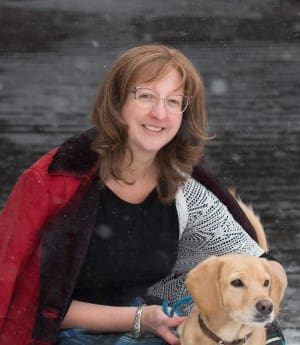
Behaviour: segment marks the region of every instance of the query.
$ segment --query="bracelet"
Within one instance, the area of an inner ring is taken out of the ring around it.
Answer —
[[[146,305],[144,304],[142,304],[138,306],[135,317],[132,331],[131,332],[132,336],[136,339],[141,338],[143,333],[141,327],[141,318],[143,310]]]

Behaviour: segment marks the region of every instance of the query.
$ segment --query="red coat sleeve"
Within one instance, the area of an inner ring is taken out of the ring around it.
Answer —
[[[39,263],[38,256],[33,265],[32,256],[39,252],[39,232],[41,227],[45,222],[48,216],[49,210],[49,192],[43,176],[38,172],[30,168],[21,175],[14,187],[0,215],[0,335],[8,311],[14,301],[20,300],[19,294],[24,292],[17,291],[16,286],[21,286],[26,279],[28,286],[23,290],[27,293],[28,305],[30,302],[30,298],[36,295],[33,289],[38,290],[39,272]],[[28,267],[28,261],[31,266],[30,273],[26,278],[26,270],[24,273],[24,266]]]

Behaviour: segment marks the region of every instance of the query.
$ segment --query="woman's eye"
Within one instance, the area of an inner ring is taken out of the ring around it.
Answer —
[[[152,94],[146,93],[142,93],[144,94],[140,94],[138,97],[139,100],[144,101],[151,101],[155,98],[154,97]]]
[[[169,106],[179,108],[177,107],[181,107],[182,103],[182,101],[178,98],[168,98],[167,101]]]
[[[243,284],[242,280],[238,279],[234,279],[236,280],[231,281],[231,285],[235,287],[242,287],[244,286],[244,282]]]

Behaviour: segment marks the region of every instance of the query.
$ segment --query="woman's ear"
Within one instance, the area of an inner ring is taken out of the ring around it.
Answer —
[[[194,301],[199,308],[204,314],[218,312],[222,306],[222,300],[219,287],[219,283],[220,271],[222,267],[222,260],[219,258],[214,256],[207,259],[199,264],[193,269],[188,273],[187,278],[185,282],[187,288],[191,295]]]

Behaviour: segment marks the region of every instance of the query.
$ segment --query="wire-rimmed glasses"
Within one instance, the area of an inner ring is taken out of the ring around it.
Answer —
[[[180,113],[184,112],[187,108],[190,102],[190,97],[185,95],[169,95],[165,97],[161,97],[155,90],[148,88],[140,87],[136,87],[129,91],[134,94],[134,98],[138,103],[142,107],[146,108],[150,110],[154,108],[158,104],[161,99],[164,100],[165,107],[167,111],[174,113]]]

